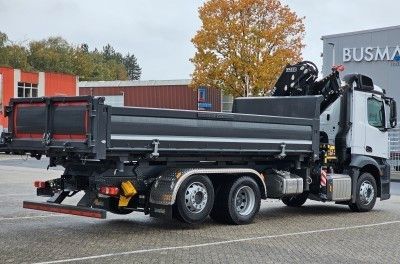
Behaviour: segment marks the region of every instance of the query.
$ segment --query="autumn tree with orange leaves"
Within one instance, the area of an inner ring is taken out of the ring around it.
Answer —
[[[223,90],[225,94],[230,94],[236,97],[250,95],[266,95],[273,86],[285,66],[289,63],[293,63],[301,60],[301,51],[303,47],[304,29],[303,18],[298,17],[288,6],[284,5],[278,0],[208,0],[199,10],[199,15],[203,25],[191,41],[197,50],[194,56],[191,60],[195,67],[192,77],[192,83],[193,87],[204,86],[215,87]]]

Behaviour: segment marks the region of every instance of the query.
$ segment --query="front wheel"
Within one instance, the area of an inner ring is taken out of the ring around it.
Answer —
[[[260,210],[261,196],[259,186],[252,177],[245,176],[237,179],[221,187],[217,194],[214,206],[210,216],[216,222],[240,225],[241,224],[248,224],[252,222],[256,214]]]
[[[175,204],[175,216],[180,220],[187,223],[191,224],[195,224],[203,222],[207,218],[211,211],[214,201],[214,191],[213,186],[211,180],[206,176],[200,175],[196,175],[190,177],[183,182],[178,191]]]
[[[375,178],[369,173],[363,173],[359,178],[357,182],[356,195],[356,202],[349,204],[350,209],[355,212],[366,212],[371,210],[374,206],[376,202],[377,196],[377,187]]]

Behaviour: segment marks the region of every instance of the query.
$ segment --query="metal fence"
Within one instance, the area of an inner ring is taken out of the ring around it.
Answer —
[[[396,128],[389,131],[389,144],[390,158],[389,163],[391,166],[392,171],[400,171],[400,128]]]

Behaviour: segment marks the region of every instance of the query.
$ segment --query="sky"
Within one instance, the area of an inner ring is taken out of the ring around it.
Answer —
[[[0,31],[5,32],[13,42],[26,43],[30,40],[38,40],[53,36],[61,36],[73,44],[87,43],[91,49],[100,48],[109,42],[118,52],[135,54],[142,69],[142,80],[153,80],[184,79],[189,78],[194,68],[189,60],[195,54],[195,49],[190,41],[201,25],[198,15],[198,8],[203,4],[204,0],[62,0],[0,0]],[[315,62],[321,66],[322,62],[321,56],[322,46],[321,36],[326,35],[382,27],[400,25],[400,20],[398,14],[400,7],[400,1],[395,0],[281,0],[301,17],[305,17],[306,35],[304,42],[306,46],[303,52],[303,58]]]

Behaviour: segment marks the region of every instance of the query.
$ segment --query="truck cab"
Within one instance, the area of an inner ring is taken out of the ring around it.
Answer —
[[[342,86],[348,86],[349,90],[344,94],[342,100],[337,100],[321,114],[320,125],[321,123],[321,130],[325,135],[325,139],[326,143],[335,144],[336,137],[340,131],[340,123],[348,124],[348,132],[346,136],[346,146],[350,151],[351,154],[358,155],[362,155],[379,158],[389,159],[389,152],[388,143],[389,145],[388,131],[396,120],[395,100],[386,96],[385,90],[373,84],[369,77],[361,75],[349,75],[344,77]],[[364,78],[364,83],[359,82]]]
[[[331,166],[338,171],[351,175],[355,173],[359,176],[364,173],[372,175],[376,181],[378,196],[382,200],[390,198],[390,167],[386,160],[390,157],[389,148],[389,141],[388,130],[397,126],[396,102],[391,98],[386,96],[385,90],[373,84],[372,78],[359,74],[351,74],[344,77],[342,83],[344,90],[342,97],[331,104],[321,115],[320,123],[321,127],[321,143],[330,144],[335,146],[336,158],[330,165],[328,162],[327,166]],[[353,182],[353,193],[357,192],[357,185],[354,177]],[[353,200],[355,200],[357,196],[353,194]]]

